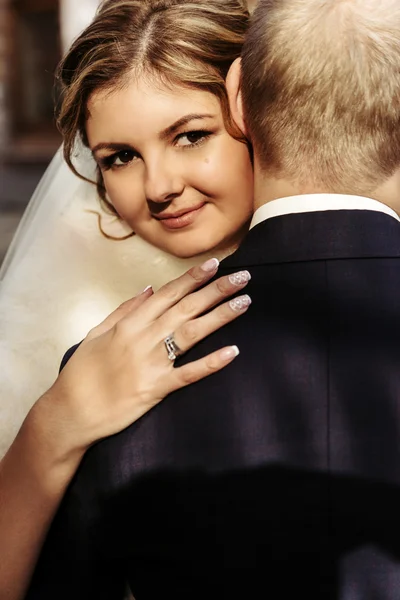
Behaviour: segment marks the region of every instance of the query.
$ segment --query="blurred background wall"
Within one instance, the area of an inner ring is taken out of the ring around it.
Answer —
[[[0,0],[0,264],[21,216],[37,184],[61,141],[54,122],[54,103],[57,93],[54,81],[55,70],[64,50],[93,17],[99,0]]]

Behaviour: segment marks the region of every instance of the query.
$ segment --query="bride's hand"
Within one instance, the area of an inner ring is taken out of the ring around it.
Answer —
[[[176,344],[184,352],[214,331],[246,312],[250,302],[249,297],[243,294],[231,301],[221,302],[242,290],[250,279],[248,272],[223,277],[198,290],[217,273],[218,261],[213,259],[200,267],[194,267],[153,294],[151,288],[122,305],[101,324],[91,331],[64,368],[54,385],[42,400],[52,412],[52,421],[57,423],[58,444],[65,442],[65,447],[83,452],[94,442],[123,430],[151,409],[171,392],[199,380],[221,369],[231,362],[239,352],[236,347],[223,348],[198,360],[176,368],[169,358],[164,339],[173,333]]]

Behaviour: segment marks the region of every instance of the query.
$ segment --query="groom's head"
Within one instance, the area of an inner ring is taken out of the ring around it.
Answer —
[[[400,0],[259,0],[243,50],[241,67],[240,94],[236,93],[240,76],[238,65],[233,66],[228,83],[234,115],[242,124],[253,143],[258,170],[272,178],[286,180],[303,189],[367,195],[380,186],[400,169]]]

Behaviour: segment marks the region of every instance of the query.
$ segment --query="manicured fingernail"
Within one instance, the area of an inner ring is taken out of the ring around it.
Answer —
[[[218,268],[219,264],[219,260],[217,258],[214,258],[207,260],[201,267],[202,270],[207,273],[210,273],[214,271]]]
[[[229,276],[229,281],[234,285],[240,286],[250,281],[251,277],[250,273],[247,271],[242,271],[233,274]]]
[[[149,285],[140,293],[143,294],[150,290],[151,288],[152,290],[152,285]]]
[[[227,361],[232,359],[238,356],[240,352],[239,353],[239,348],[236,346],[231,346],[231,347],[223,349],[220,354],[222,360]]]
[[[250,296],[246,295],[245,295],[234,298],[234,299],[229,302],[231,303],[229,303],[232,310],[236,312],[242,312],[246,310],[250,305],[252,301],[251,300]]]

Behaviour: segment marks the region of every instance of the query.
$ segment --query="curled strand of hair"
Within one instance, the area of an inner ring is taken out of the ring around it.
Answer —
[[[135,236],[135,232],[132,231],[131,233],[121,237],[112,236],[112,235],[107,233],[103,228],[102,221],[102,215],[97,211],[96,211],[89,209],[85,209],[85,212],[93,214],[97,216],[97,220],[98,226],[100,232],[106,239],[114,241],[123,241]]]

